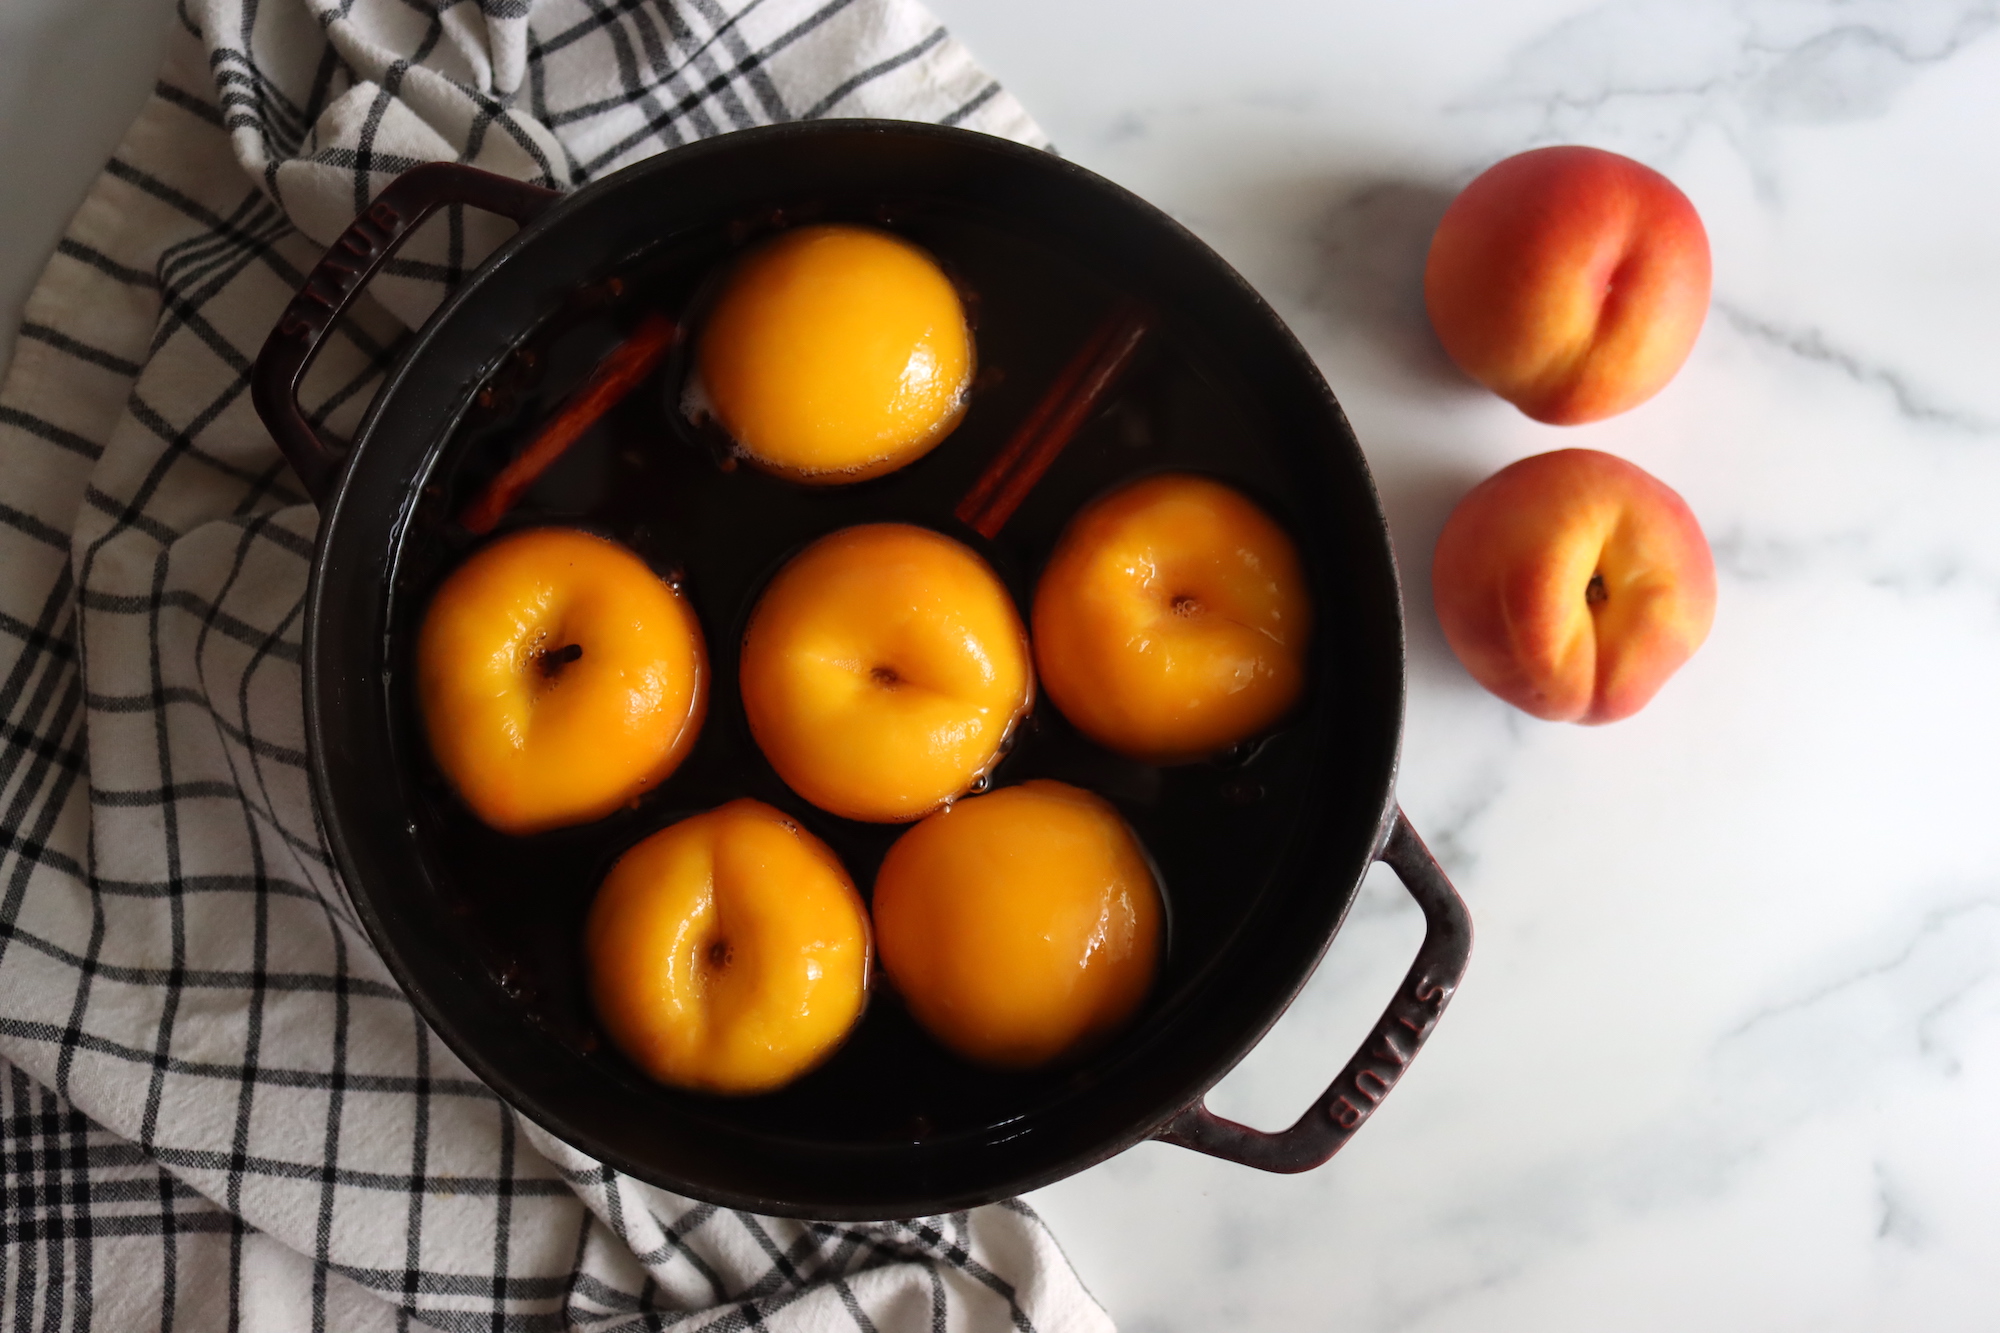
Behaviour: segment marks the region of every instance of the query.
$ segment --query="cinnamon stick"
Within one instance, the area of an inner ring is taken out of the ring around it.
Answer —
[[[630,336],[599,361],[583,384],[570,394],[522,452],[509,462],[464,510],[460,521],[468,530],[482,535],[491,531],[544,472],[591,427],[646,378],[672,348],[681,333],[677,324],[660,313],[649,313]]]
[[[1066,365],[1043,398],[985,470],[955,510],[957,517],[989,540],[994,538],[1125,369],[1151,325],[1142,309],[1129,300],[1120,302]]]

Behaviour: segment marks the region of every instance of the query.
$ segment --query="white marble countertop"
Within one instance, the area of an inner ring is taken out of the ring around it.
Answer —
[[[1410,1074],[1340,1158],[1304,1177],[1269,1177],[1152,1143],[1033,1197],[1126,1333],[1309,1330],[1965,1330],[1991,1328],[2000,1304],[2000,597],[2000,13],[1972,0],[1434,0],[1424,3],[932,0],[944,19],[1031,108],[1067,154],[1164,206],[1217,247],[1290,319],[1346,407],[1375,470],[1406,575],[1412,677],[1400,799],[1470,901],[1480,933],[1467,983]],[[1549,142],[1585,142],[1635,155],[1672,176],[1702,211],[1715,252],[1715,309],[1687,368],[1659,398],[1614,421],[1569,430],[1536,425],[1456,374],[1427,331],[1417,289],[1429,229],[1453,190],[1499,156]],[[1428,553],[1448,510],[1469,485],[1514,458],[1572,444],[1611,450],[1654,472],[1688,498],[1716,547],[1722,592],[1711,641],[1643,714],[1603,730],[1537,723],[1482,693],[1451,658],[1429,608]],[[7,0],[0,13],[0,322],[6,325],[88,179],[143,96],[170,6],[163,0]],[[1381,870],[1298,1005],[1210,1099],[1218,1111],[1268,1127],[1290,1121],[1363,1036],[1414,951],[1421,919]]]

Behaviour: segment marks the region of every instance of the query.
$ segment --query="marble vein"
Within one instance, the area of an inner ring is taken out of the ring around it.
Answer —
[[[1516,51],[1501,76],[1453,108],[1471,112],[1527,111],[1529,142],[1611,139],[1652,160],[1677,155],[1704,126],[1720,129],[1741,151],[1767,201],[1780,197],[1780,153],[1771,136],[1780,126],[1835,124],[1880,116],[1921,73],[1947,62],[2000,26],[2000,4],[1990,0],[1615,0],[1558,22]],[[1650,41],[1633,42],[1634,32],[1647,32]]]
[[[1940,940],[1973,933],[1964,929],[1969,921],[1975,926],[1991,917],[1995,926],[2000,928],[2000,898],[1981,895],[1926,912],[1906,941],[1892,954],[1837,977],[1796,998],[1761,1007],[1723,1034],[1722,1043],[1738,1040],[1759,1027],[1787,1015],[1810,1009],[1869,981],[1889,977],[1908,968],[1920,953]],[[1936,1048],[1925,1036],[1925,1024],[1935,1015],[1957,1003],[1970,990],[2000,973],[2000,960],[1991,959],[1989,950],[1984,966],[1976,966],[1958,983],[1948,986],[1940,998],[1918,1013],[1916,1027],[1919,1049],[1931,1054]]]
[[[1906,1246],[1920,1245],[1926,1238],[1926,1231],[1912,1211],[1911,1206],[1899,1184],[1894,1181],[1886,1164],[1878,1160],[1875,1164],[1876,1187],[1882,1215],[1876,1231],[1877,1240],[1894,1241]]]
[[[1709,533],[1718,573],[1741,584],[1770,584],[1816,577],[1844,580],[1909,599],[1970,594],[2000,621],[2000,571],[1973,546],[1952,541],[1949,533],[1918,538],[1870,524],[1805,536],[1777,536],[1738,526],[1721,527]]]
[[[1511,711],[1504,715],[1505,741],[1497,750],[1487,750],[1459,784],[1457,794],[1439,810],[1436,806],[1426,811],[1423,832],[1427,845],[1450,875],[1463,880],[1475,873],[1478,860],[1476,831],[1486,816],[1508,792],[1516,758],[1525,743],[1528,724],[1525,714]]]
[[[1916,425],[1934,427],[1971,435],[1990,435],[2000,432],[2000,422],[1943,402],[1916,386],[1904,373],[1870,361],[1838,345],[1815,327],[1791,327],[1758,315],[1730,301],[1718,298],[1711,307],[1737,332],[1754,341],[1798,359],[1833,371],[1857,386],[1886,393],[1899,416]]]

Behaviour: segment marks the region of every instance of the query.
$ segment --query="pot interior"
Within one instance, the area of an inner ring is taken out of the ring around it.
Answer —
[[[1078,1170],[1143,1136],[1227,1071],[1302,985],[1359,888],[1390,796],[1402,707],[1401,612],[1385,528],[1360,452],[1332,397],[1284,326],[1214,254],[1144,203],[1059,159],[982,136],[909,125],[835,123],[732,134],[642,163],[567,200],[496,255],[417,336],[369,413],[349,475],[324,520],[308,653],[309,728],[322,811],[350,893],[386,959],[439,1034],[503,1096],[564,1139],[643,1179],[718,1203],[827,1217],[904,1217],[998,1198]],[[788,791],[753,744],[736,688],[737,648],[756,593],[788,556],[819,535],[862,521],[919,522],[970,543],[995,566],[1027,618],[1037,574],[1069,517],[1092,497],[1137,475],[1193,469],[1235,484],[1280,520],[1298,543],[1312,582],[1316,620],[1307,700],[1278,730],[1215,762],[1157,769],[1099,750],[1039,699],[993,785],[1050,776],[1093,789],[1116,803],[1155,860],[1168,906],[1167,950],[1152,994],[1134,1023],[1089,1056],[1037,1073],[996,1073],[960,1061],[924,1035],[885,987],[848,1044],[811,1075],[772,1095],[728,1100],[666,1089],[638,1074],[595,1030],[580,974],[581,924],[597,882],[624,848],[674,820],[746,794],[781,808],[835,848],[864,895],[898,827],[851,822],[823,813]],[[702,619],[712,670],[708,720],[693,753],[666,783],[608,820],[525,839],[494,834],[464,810],[428,757],[410,688],[414,630],[439,580],[478,543],[450,518],[647,309],[698,325],[703,299],[735,253],[778,228],[806,221],[854,221],[888,228],[931,250],[968,297],[981,373],[964,423],[927,457],[887,477],[846,487],[805,487],[738,466],[683,410],[689,344],[547,472],[506,524],[576,523],[620,540],[679,581]],[[1155,313],[1141,356],[993,542],[958,523],[951,510],[1116,300],[1131,296]]]

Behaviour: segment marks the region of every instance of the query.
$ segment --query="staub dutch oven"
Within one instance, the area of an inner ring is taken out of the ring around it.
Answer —
[[[653,157],[565,197],[453,164],[421,166],[392,183],[328,252],[272,333],[254,372],[256,406],[322,511],[305,634],[304,702],[312,778],[326,835],[357,913],[414,1004],[448,1045],[506,1100],[563,1140],[642,1180],[730,1207],[832,1219],[883,1219],[965,1208],[1053,1182],[1151,1137],[1269,1171],[1303,1171],[1332,1157],[1394,1087],[1455,992],[1471,948],[1468,912],[1393,800],[1406,672],[1398,580],[1385,521],[1353,431],[1310,360],[1279,319],[1221,259],[1172,220],[1127,192],[1053,155],[973,133],[903,122],[789,124],[725,135]],[[1151,996],[1125,1032],[1082,1059],[1034,1074],[966,1066],[923,1036],[893,993],[880,989],[850,1042],[816,1071],[776,1094],[725,1100],[652,1084],[596,1034],[580,973],[581,921],[597,881],[622,849],[673,820],[745,794],[777,804],[834,846],[864,892],[897,829],[838,820],[795,798],[756,752],[735,690],[737,644],[758,588],[792,551],[838,526],[890,518],[931,525],[980,549],[1026,609],[1036,576],[1069,515],[1108,486],[1169,467],[1216,475],[1253,496],[1295,536],[1310,577],[1316,617],[1307,699],[1278,731],[1213,762],[1153,769],[1093,748],[1042,701],[996,775],[998,785],[1048,775],[1113,799],[1156,860],[1168,905],[1168,945]],[[430,764],[408,684],[412,629],[438,579],[478,541],[449,518],[648,309],[697,325],[703,295],[734,252],[775,228],[810,219],[866,221],[907,235],[936,254],[969,299],[982,369],[965,422],[934,453],[893,475],[847,487],[805,488],[731,465],[683,409],[685,349],[607,416],[532,490],[507,523],[575,522],[616,537],[680,581],[702,619],[714,669],[708,722],[690,759],[635,807],[592,825],[514,840],[481,827]],[[1201,1097],[1259,1041],[1313,972],[1376,859],[1389,864],[1425,912],[1427,934],[1411,969],[1361,1048],[1291,1128],[1265,1133],[1213,1115]],[[341,312],[417,223],[447,204],[505,214],[521,229],[462,284],[404,347],[345,452],[327,443],[298,407],[298,381]],[[989,542],[952,516],[961,498],[1103,315],[1117,302],[1141,302],[1155,320],[1137,358],[997,537]]]

